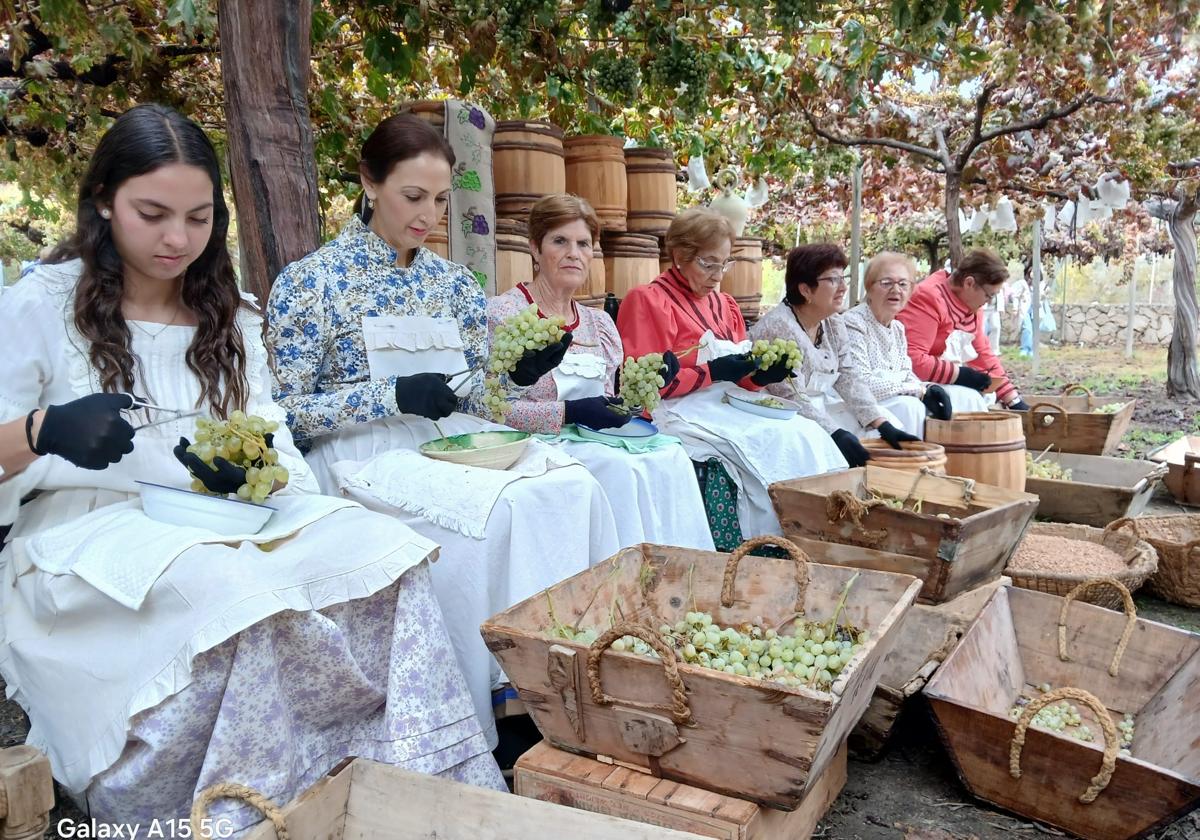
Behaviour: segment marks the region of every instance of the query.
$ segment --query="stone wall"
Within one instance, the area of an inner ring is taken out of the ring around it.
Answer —
[[[1124,345],[1128,308],[1126,304],[1067,304],[1065,343],[1086,346]],[[1140,304],[1135,306],[1134,325],[1134,340],[1136,345],[1165,346],[1169,344],[1172,329],[1174,306]],[[1012,328],[1012,313],[1005,313],[1003,328],[1003,342],[1007,345],[1018,343],[1019,336]],[[1051,307],[1059,327],[1051,337],[1055,342],[1062,336],[1063,306],[1059,304]]]

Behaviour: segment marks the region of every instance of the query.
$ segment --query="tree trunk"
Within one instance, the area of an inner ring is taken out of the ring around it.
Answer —
[[[319,244],[318,192],[313,133],[306,101],[310,71],[312,0],[283,3],[218,0],[222,76],[225,96],[229,163],[237,211],[244,286],[265,303],[272,282],[284,266],[314,250]]]
[[[962,257],[962,239],[959,221],[959,212],[961,192],[961,174],[956,172],[947,172],[945,190],[945,209],[947,228],[947,239],[950,261],[952,268],[957,267]],[[931,270],[936,271],[941,266],[933,266]]]
[[[1189,194],[1183,192],[1176,201],[1154,202],[1148,205],[1151,215],[1166,220],[1174,248],[1173,288],[1175,301],[1175,309],[1172,336],[1168,352],[1167,394],[1171,397],[1200,398],[1200,374],[1197,369],[1196,353],[1198,313],[1195,286],[1197,258],[1197,243],[1194,220],[1200,201],[1200,192]]]
[[[927,251],[931,274],[939,269],[941,261],[939,261],[941,240],[946,236],[942,232],[928,238],[920,240],[920,244],[924,246]]]

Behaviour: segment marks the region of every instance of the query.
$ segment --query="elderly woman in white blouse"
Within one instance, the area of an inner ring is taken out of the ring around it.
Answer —
[[[786,381],[766,388],[773,394],[798,401],[801,414],[816,422],[831,437],[851,467],[864,465],[870,455],[859,439],[876,434],[898,449],[902,442],[920,439],[904,431],[899,417],[880,406],[868,387],[850,363],[850,339],[839,315],[847,289],[845,253],[835,245],[823,243],[799,246],[788,254],[785,278],[785,301],[771,309],[749,332],[751,340],[791,339],[797,342],[803,357],[794,385]]]
[[[915,284],[916,269],[911,257],[895,252],[885,251],[875,256],[868,264],[865,277],[865,300],[845,313],[842,318],[849,340],[850,365],[857,379],[865,385],[881,408],[898,418],[903,429],[923,437],[926,413],[938,419],[949,419],[952,412],[950,398],[940,385],[923,383],[915,374],[908,354],[905,327],[895,316],[905,306]]]

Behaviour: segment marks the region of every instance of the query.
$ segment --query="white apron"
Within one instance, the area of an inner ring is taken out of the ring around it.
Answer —
[[[601,396],[605,395],[606,364],[604,359],[590,353],[572,353],[568,352],[551,374],[555,383],[558,400],[563,401]]]
[[[705,364],[717,358],[733,355],[749,353],[752,347],[752,342],[748,339],[738,342],[734,342],[717,338],[712,331],[708,330],[701,336],[697,353],[697,364]]]
[[[345,465],[337,472],[332,465],[344,461],[366,463],[376,455],[397,448],[413,450],[439,434],[431,420],[408,414],[382,419],[318,438],[307,457],[325,493],[352,496],[370,509],[389,514],[441,547],[438,561],[431,565],[433,585],[456,654],[490,748],[497,743],[490,693],[504,681],[504,675],[479,636],[478,627],[486,619],[525,598],[612,555],[619,548],[614,514],[603,490],[582,464],[575,464],[508,484],[494,506],[481,540],[438,525],[420,516],[339,485],[337,473],[352,474],[359,470]],[[362,319],[372,378],[426,372],[457,373],[467,368],[457,324],[451,319],[417,316],[390,316]],[[437,421],[447,435],[505,427],[459,412]],[[466,375],[451,381],[460,394],[468,392]],[[462,488],[448,487],[446,493],[460,492]]]
[[[954,413],[985,411],[997,400],[994,393],[983,394],[975,389],[957,385],[942,385],[950,398]],[[979,357],[973,345],[974,334],[961,330],[954,330],[947,337],[944,351],[940,360],[960,365],[967,364]]]

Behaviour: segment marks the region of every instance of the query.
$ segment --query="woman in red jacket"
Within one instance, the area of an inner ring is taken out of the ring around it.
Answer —
[[[976,249],[967,253],[952,274],[941,269],[918,284],[907,305],[897,316],[906,328],[909,354],[915,374],[924,381],[943,385],[956,412],[985,410],[994,399],[1013,411],[1028,409],[988,342],[980,310],[998,293],[1008,278],[1007,266],[993,251]]]

